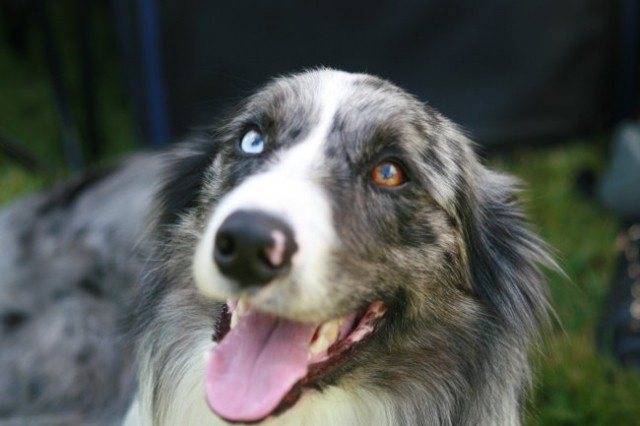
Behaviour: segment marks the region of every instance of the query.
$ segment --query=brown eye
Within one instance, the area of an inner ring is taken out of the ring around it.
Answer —
[[[382,161],[374,167],[371,173],[371,177],[376,184],[387,187],[396,187],[406,182],[406,178],[402,169],[399,165],[392,161]]]

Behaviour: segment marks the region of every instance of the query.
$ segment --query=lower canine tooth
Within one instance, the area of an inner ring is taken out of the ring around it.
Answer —
[[[238,315],[235,310],[232,314],[230,324],[230,328],[233,329],[237,325],[238,319]]]
[[[249,302],[242,298],[238,300],[235,311],[238,315],[244,315],[244,314],[249,308]]]
[[[235,308],[232,313],[230,325],[230,328],[234,328],[237,324],[239,317],[244,315],[248,311],[250,306],[249,302],[244,299],[239,299],[236,304]]]

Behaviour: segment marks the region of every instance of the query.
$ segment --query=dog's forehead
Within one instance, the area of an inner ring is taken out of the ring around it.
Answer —
[[[301,120],[303,116],[318,121],[323,113],[332,115],[336,121],[336,125],[349,124],[353,127],[370,123],[378,123],[401,118],[403,114],[408,118],[425,111],[420,111],[420,103],[411,96],[388,81],[366,74],[354,74],[331,70],[320,70],[275,80],[256,99],[261,108],[270,116],[281,121],[292,121]]]
[[[403,145],[410,150],[430,151],[427,145],[437,145],[443,143],[440,139],[445,139],[450,136],[459,140],[458,131],[452,123],[405,91],[386,80],[366,74],[353,74],[329,69],[295,76],[281,81],[274,85],[269,102],[274,116],[282,125],[303,123],[310,129],[322,124],[326,127],[327,135],[329,145],[337,143],[355,156],[363,148],[371,149],[382,148],[387,143]],[[439,149],[439,153],[446,154],[448,149]],[[369,143],[375,139],[378,145]],[[416,143],[419,138],[422,143]]]
[[[413,160],[419,173],[425,178],[432,194],[443,206],[450,205],[455,198],[453,187],[460,179],[462,162],[468,163],[471,151],[468,141],[453,123],[403,90],[386,80],[366,74],[355,74],[331,70],[318,70],[275,80],[254,98],[252,107],[264,114],[277,126],[284,146],[305,145],[305,149],[298,149],[291,162],[298,168],[326,163],[328,153],[335,153],[329,157],[347,159],[354,162],[372,160],[380,152],[390,147],[400,150]]]

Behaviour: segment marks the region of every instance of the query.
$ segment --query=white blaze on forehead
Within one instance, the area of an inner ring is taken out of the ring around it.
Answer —
[[[315,98],[319,113],[318,124],[309,133],[307,139],[293,146],[289,151],[284,153],[280,162],[274,169],[278,168],[310,178],[313,171],[318,169],[323,164],[323,153],[327,137],[331,129],[336,112],[351,89],[350,83],[354,75],[341,72],[323,72],[317,86]]]
[[[326,288],[321,284],[329,254],[337,239],[333,226],[331,203],[320,182],[323,171],[325,144],[337,110],[349,92],[352,75],[340,72],[321,72],[318,79],[313,98],[321,115],[316,126],[310,130],[306,139],[280,153],[275,163],[264,172],[250,177],[221,200],[212,217],[197,249],[194,261],[194,274],[197,285],[204,294],[221,299],[234,295],[228,279],[221,275],[213,261],[213,243],[217,229],[228,216],[237,210],[256,210],[282,219],[292,228],[298,249],[293,257],[291,274],[301,291],[295,291],[298,303],[311,302],[325,296]],[[278,291],[277,287],[268,291]]]

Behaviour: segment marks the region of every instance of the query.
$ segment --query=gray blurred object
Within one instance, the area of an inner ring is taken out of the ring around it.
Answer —
[[[111,426],[118,423],[126,407],[133,388],[132,360],[126,346],[120,323],[131,294],[133,283],[149,254],[143,234],[160,159],[155,156],[137,156],[114,168],[71,180],[44,191],[23,197],[0,211],[0,392],[0,426],[19,425]]]
[[[600,203],[619,218],[623,225],[617,239],[618,250],[616,266],[613,272],[608,294],[595,333],[597,350],[601,353],[611,356],[623,365],[640,371],[640,297],[639,289],[640,263],[640,124],[637,120],[620,124],[614,133],[611,143],[611,153],[608,168],[596,187],[596,195]]]
[[[616,130],[612,139],[612,150],[608,169],[602,177],[597,189],[597,197],[605,207],[624,221],[632,221],[640,219],[640,122],[624,122]]]

